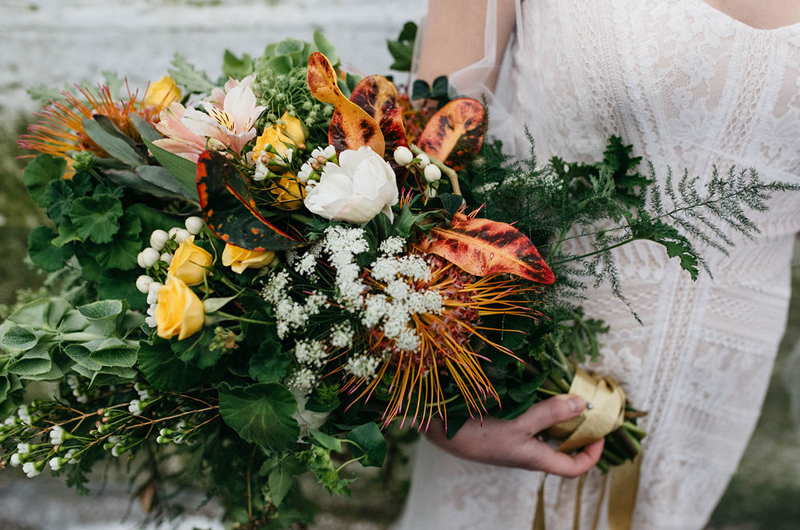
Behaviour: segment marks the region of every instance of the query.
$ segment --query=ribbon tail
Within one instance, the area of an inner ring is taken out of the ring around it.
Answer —
[[[545,482],[547,475],[545,474],[538,491],[537,500],[537,504],[533,523],[532,530],[546,530],[545,512],[544,503]]]
[[[634,459],[614,468],[610,472],[610,492],[608,510],[608,522],[610,530],[628,530],[632,528],[633,517],[638,489],[642,458],[641,451]]]

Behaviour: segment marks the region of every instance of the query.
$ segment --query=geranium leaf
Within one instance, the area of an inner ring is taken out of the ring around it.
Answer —
[[[244,176],[221,155],[207,150],[200,156],[197,166],[197,187],[204,218],[210,229],[224,241],[246,249],[258,251],[279,251],[297,247],[300,243],[265,219],[257,210]]]
[[[55,272],[64,268],[64,263],[68,259],[75,253],[72,245],[55,246],[52,241],[57,235],[48,227],[44,226],[40,226],[31,231],[28,238],[29,248],[29,254],[31,261],[43,270],[47,272]]]
[[[434,114],[423,131],[417,143],[418,147],[428,154],[442,161],[450,167],[457,171],[461,169],[478,154],[483,143],[487,125],[487,119],[485,110],[482,104],[476,100],[468,98],[460,98],[451,101]]]
[[[289,390],[281,384],[257,384],[244,387],[232,387],[226,383],[222,383],[218,386],[219,394],[219,411],[224,421],[237,432],[245,441],[259,445],[270,451],[284,451],[293,448],[300,434],[299,426],[293,416],[297,410],[296,400]]]
[[[347,149],[357,149],[362,146],[369,146],[377,153],[383,156],[385,152],[385,142],[377,121],[370,116],[367,112],[344,96],[338,86],[336,73],[328,59],[322,53],[314,52],[310,57],[308,65],[307,82],[312,95],[320,101],[334,105],[336,110],[329,129],[329,143],[335,146],[337,152]]]
[[[142,230],[141,220],[127,211],[119,220],[121,228],[111,241],[101,245],[90,242],[86,242],[84,246],[104,269],[115,268],[113,269],[129,270],[137,267],[137,255],[142,246],[139,236]]]
[[[522,277],[534,282],[544,284],[552,284],[556,278],[528,237],[515,228],[508,224],[487,219],[476,219],[457,212],[454,216],[450,228],[435,228],[431,230],[432,239],[424,240],[417,245],[420,250],[441,256],[471,274],[481,277],[491,274],[507,273]]]
[[[63,177],[66,167],[66,159],[62,157],[58,157],[50,155],[41,154],[26,166],[23,172],[23,180],[28,189],[29,193],[36,203],[41,207],[47,207],[48,205],[45,195],[46,186],[52,181]]]
[[[123,214],[122,203],[111,195],[103,194],[96,197],[82,197],[74,201],[70,211],[69,216],[80,238],[85,241],[90,240],[99,244],[111,242],[120,228],[118,220]]]

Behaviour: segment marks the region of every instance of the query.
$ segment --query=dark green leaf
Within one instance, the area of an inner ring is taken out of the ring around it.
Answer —
[[[224,421],[237,432],[244,440],[261,446],[270,451],[284,451],[293,448],[300,434],[300,430],[293,416],[297,410],[296,400],[286,387],[279,384],[258,384],[245,387],[232,387],[226,383],[222,383],[218,386],[220,401],[220,413]]]
[[[62,157],[58,157],[45,154],[40,154],[26,166],[23,172],[23,180],[31,196],[40,207],[46,207],[48,206],[45,196],[45,191],[48,184],[52,181],[62,178],[66,168],[66,160]]]
[[[157,146],[148,140],[144,139],[145,144],[156,159],[178,182],[191,200],[197,203],[196,171],[197,167],[195,163],[163,149]]]
[[[397,40],[393,41],[391,40],[387,41],[388,47],[394,61],[390,68],[397,71],[409,71],[411,67],[413,56],[414,43],[416,38],[417,30],[417,25],[412,22],[407,22],[404,26]]]
[[[74,197],[74,193],[67,180],[59,179],[51,181],[46,187],[44,194],[44,200],[47,205],[47,215],[58,226],[66,220]]]
[[[269,474],[268,481],[270,496],[275,506],[279,506],[291,488],[294,480],[291,474],[283,470],[282,466],[279,466]]]
[[[164,138],[150,123],[136,113],[131,113],[129,116],[130,121],[142,138],[151,142]]]
[[[135,281],[136,277],[135,271],[125,271],[117,269],[106,269],[101,271],[97,283],[98,297],[102,299],[113,299],[126,300],[129,304],[131,309],[136,310],[145,310],[147,306],[146,301],[146,295],[140,292],[136,287]]]
[[[201,369],[213,367],[228,350],[221,348],[211,349],[210,347],[215,334],[208,327],[199,332],[181,341],[172,341],[171,348],[180,360],[194,365]]]
[[[314,43],[318,51],[325,55],[333,66],[340,64],[340,59],[336,50],[332,43],[327,39],[321,31],[315,30],[313,37]]]
[[[139,237],[142,230],[140,219],[127,211],[119,220],[120,228],[119,232],[110,242],[100,245],[89,242],[84,243],[84,248],[91,253],[99,265],[104,269],[116,269],[127,270],[134,269],[137,265],[137,256],[143,245]]]
[[[110,132],[94,119],[83,119],[83,126],[86,133],[94,142],[110,155],[116,159],[132,167],[136,167],[145,163],[135,150],[126,140],[118,130],[114,133]]]
[[[113,240],[113,236],[118,232],[120,227],[118,220],[123,214],[122,205],[119,200],[109,195],[101,195],[96,197],[82,197],[74,201],[70,213],[70,218],[79,236],[85,241],[90,240],[97,244],[107,243]]]
[[[354,443],[350,446],[354,457],[360,459],[359,462],[365,466],[373,466],[378,467],[382,466],[385,459],[387,447],[385,440],[378,426],[374,423],[368,423],[353,429],[346,438]]]
[[[69,344],[64,350],[64,351],[68,357],[80,365],[93,372],[99,371],[103,366],[97,362],[93,361],[90,357],[90,350],[83,346],[78,344]]]
[[[81,237],[77,234],[77,230],[68,220],[58,227],[58,234],[51,242],[53,246],[61,248],[70,243],[77,241],[82,241]]]
[[[56,237],[56,233],[46,226],[40,226],[31,231],[28,236],[29,254],[31,261],[43,270],[47,272],[55,272],[64,268],[64,264],[74,253],[74,248],[69,244],[59,247],[53,245],[52,241]]]
[[[213,374],[206,370],[200,370],[196,367],[180,360],[173,354],[167,341],[158,340],[158,344],[150,344],[144,341],[140,342],[140,348],[138,354],[138,362],[139,368],[150,385],[159,390],[170,391],[185,391],[207,383]]]
[[[96,349],[90,353],[90,359],[95,362],[107,367],[122,367],[129,368],[135,365],[137,358],[137,349],[118,339],[112,337],[106,340]]]
[[[313,440],[323,447],[332,451],[341,452],[342,450],[342,444],[341,440],[315,429],[310,429],[309,432]]]
[[[258,353],[250,358],[249,369],[249,376],[261,383],[272,383],[282,381],[286,374],[286,370],[289,364],[289,356],[282,353],[280,342],[273,328],[268,328],[269,332],[259,347]]]

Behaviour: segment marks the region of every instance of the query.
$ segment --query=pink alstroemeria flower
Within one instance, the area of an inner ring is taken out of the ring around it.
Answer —
[[[168,138],[153,142],[159,147],[195,162],[201,153],[210,147],[219,149],[226,148],[240,154],[245,144],[256,136],[255,121],[266,107],[256,105],[256,99],[251,87],[255,77],[251,75],[240,81],[231,79],[225,84],[224,89],[215,88],[209,96],[199,103],[206,112],[191,108],[186,108],[179,103],[173,103],[160,114],[160,121],[155,127]]]

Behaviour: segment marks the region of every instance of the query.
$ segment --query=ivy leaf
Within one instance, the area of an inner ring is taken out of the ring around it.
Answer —
[[[56,272],[64,268],[64,264],[74,253],[74,249],[72,245],[66,244],[62,246],[56,246],[52,243],[56,238],[57,234],[50,228],[46,226],[40,226],[31,231],[28,236],[29,254],[31,261],[43,270],[47,272]]]
[[[378,426],[374,423],[367,423],[354,429],[347,435],[347,439],[351,441],[351,451],[354,457],[359,459],[360,463],[365,466],[373,466],[378,467],[382,466],[385,459],[387,448],[385,440]]]
[[[120,228],[118,220],[123,214],[122,203],[111,195],[100,195],[96,197],[82,197],[75,200],[70,210],[69,216],[79,236],[85,241],[89,240],[99,244],[111,242]]]
[[[66,160],[62,157],[58,157],[44,154],[40,154],[31,162],[26,166],[23,172],[23,181],[28,188],[29,193],[35,202],[41,207],[46,207],[48,206],[45,196],[45,190],[50,182],[62,178],[66,168]]]
[[[280,382],[285,377],[287,368],[289,364],[289,356],[281,354],[281,346],[276,333],[274,327],[270,327],[268,333],[259,346],[258,353],[250,358],[249,369],[249,376],[261,383],[273,383]]]
[[[221,383],[218,387],[220,400],[219,411],[224,421],[237,432],[244,440],[261,446],[270,451],[284,451],[292,449],[300,434],[299,426],[293,416],[297,410],[297,404],[295,398],[287,388],[277,383],[252,385],[244,387],[232,387],[226,383]]]

